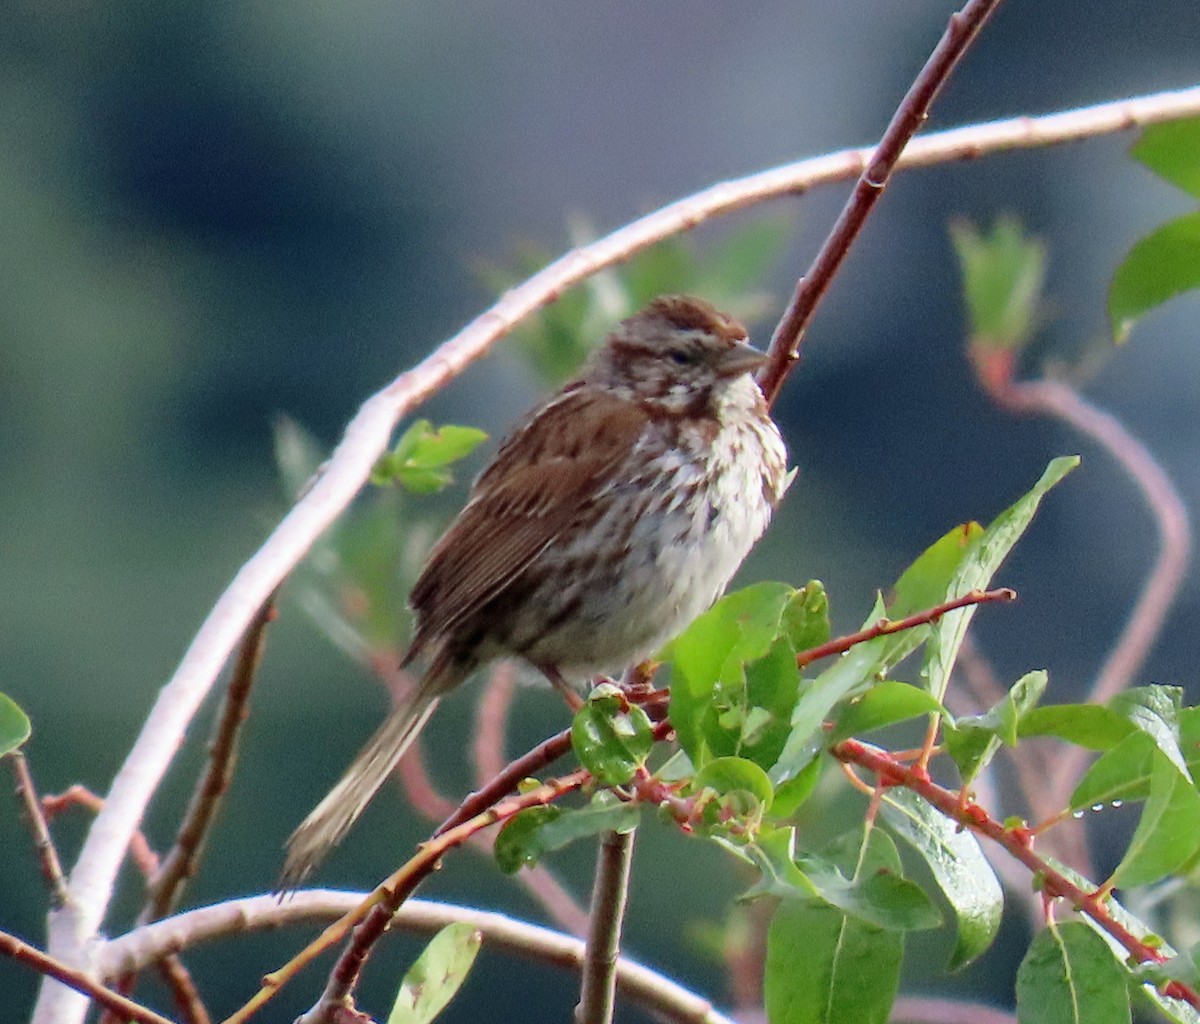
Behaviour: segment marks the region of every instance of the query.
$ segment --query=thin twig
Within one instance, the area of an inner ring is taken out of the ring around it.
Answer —
[[[98,967],[102,979],[144,969],[169,951],[189,949],[202,943],[284,927],[338,919],[361,905],[367,893],[323,890],[298,891],[282,903],[272,896],[248,897],[191,910],[152,925],[142,926],[105,944]],[[451,922],[466,922],[481,932],[488,948],[572,970],[580,970],[586,947],[580,939],[496,913],[420,899],[408,900],[391,920],[389,928],[430,935]],[[616,966],[617,986],[621,997],[682,1024],[730,1024],[709,1002],[650,969],[621,957]]]
[[[56,906],[60,906],[70,897],[57,849],[50,834],[47,822],[24,754],[19,749],[5,755],[14,773],[16,793],[21,802],[25,818],[30,828],[36,854],[43,877],[50,889],[52,902]]]
[[[42,796],[41,805],[47,821],[51,820],[68,807],[81,807],[91,812],[98,817],[105,804],[105,800],[81,784],[74,784],[60,794],[47,794]],[[128,855],[144,878],[149,879],[158,871],[160,863],[159,855],[153,850],[144,834],[138,829],[132,835],[127,845]]]
[[[591,906],[591,920],[581,982],[581,997],[575,1012],[575,1024],[611,1024],[615,1008],[616,966],[619,955],[621,933],[626,907],[635,830],[622,832],[612,831],[605,833],[600,840]]]
[[[123,1020],[137,1022],[141,1024],[174,1024],[170,1020],[90,978],[85,974],[28,944],[6,932],[0,931],[0,954],[32,967],[43,975],[53,978],[116,1014]]]
[[[186,967],[175,954],[166,954],[160,967],[160,971],[184,1017],[188,1024],[208,1024],[211,1020],[199,996],[198,991]],[[40,804],[47,818],[53,817],[67,807],[80,806],[98,814],[105,801],[85,787],[77,784],[60,794],[43,796]],[[160,859],[143,834],[137,830],[132,838],[129,848],[130,857],[148,883],[160,869]],[[125,977],[117,980],[118,995],[125,997],[132,991],[135,978]],[[115,1010],[108,1008],[100,1019],[103,1024],[113,1019],[124,1020]]]
[[[552,871],[543,864],[538,864],[519,873],[515,879],[543,908],[554,923],[572,934],[582,936],[586,932],[587,914]],[[425,768],[420,737],[398,764],[397,775],[412,806],[425,817],[434,821],[455,814],[456,806],[434,786]],[[471,836],[469,845],[486,856],[490,856],[491,842],[483,833]],[[501,796],[517,788],[515,784]]]
[[[797,283],[792,300],[774,333],[768,352],[769,360],[759,375],[759,382],[769,405],[773,405],[786,379],[798,363],[803,334],[842,263],[883,191],[906,146],[927,118],[929,108],[956,65],[1002,0],[969,0],[960,11],[952,15],[945,32],[901,102],[892,119],[857,180],[853,192],[806,273]]]
[[[124,851],[181,742],[186,728],[258,609],[360,489],[399,420],[482,355],[515,324],[589,276],[674,235],[717,217],[779,196],[799,194],[819,184],[856,177],[871,158],[871,149],[849,149],[715,185],[629,224],[587,246],[574,249],[513,290],[419,364],[366,401],[350,423],[315,486],[303,496],[238,573],[211,610],[170,681],[164,687],[111,789],[105,811],[90,831],[69,880],[73,899],[50,919],[49,946],[66,961],[83,963],[104,918]],[[896,167],[930,166],[1002,151],[1059,144],[1200,113],[1200,86],[1032,118],[1024,117],[968,126],[912,140]],[[84,1004],[52,989],[44,992],[35,1011],[34,1024],[69,1024],[82,1018]]]
[[[533,790],[504,798],[483,812],[421,844],[416,855],[383,883],[359,906],[325,931],[284,966],[264,977],[261,990],[223,1024],[240,1024],[252,1016],[304,967],[323,952],[351,935],[351,940],[333,968],[324,993],[310,1012],[312,1020],[321,1020],[327,1008],[349,1005],[352,992],[367,958],[397,910],[423,880],[436,869],[445,853],[468,840],[470,836],[531,807],[544,806],[583,786],[591,776],[581,769],[566,776],[551,780]]]
[[[178,832],[176,842],[148,882],[148,899],[138,919],[140,925],[162,918],[177,906],[187,882],[195,874],[210,830],[233,775],[240,732],[246,720],[249,697],[264,648],[266,627],[276,616],[276,599],[273,595],[257,614],[240,646],[239,652],[209,746],[207,768],[199,778]],[[162,958],[158,970],[188,1024],[211,1024],[211,1018],[190,973],[177,955]],[[123,992],[132,993],[136,984],[136,975],[120,978],[117,985]]]
[[[207,837],[231,780],[236,763],[239,735],[248,715],[247,707],[255,676],[263,654],[266,628],[276,616],[276,599],[273,595],[257,613],[243,639],[209,746],[208,768],[198,780],[174,844],[151,881],[148,901],[137,922],[142,924],[159,919],[176,907],[187,881],[195,874]]]
[[[508,794],[514,792],[523,780],[532,776],[567,753],[571,748],[571,732],[568,728],[547,739],[511,763],[484,786],[467,796],[455,811],[433,833],[434,837],[438,837],[477,815]]]
[[[1113,415],[1090,404],[1066,382],[1048,379],[990,387],[991,394],[1006,408],[1020,412],[1037,412],[1052,415],[1067,423],[1103,447],[1137,487],[1156,523],[1160,550],[1122,632],[1107,657],[1087,695],[1089,702],[1104,703],[1131,684],[1163,627],[1170,608],[1180,590],[1191,554],[1191,537],[1188,511],[1171,480],[1149,450]],[[1090,752],[1074,746],[1063,754],[1048,792],[1054,809],[1064,804],[1082,772]]]
[[[1000,588],[987,591],[974,590],[957,598],[897,620],[881,619],[873,625],[851,634],[836,638],[796,655],[797,664],[801,669],[817,660],[843,653],[860,643],[934,622],[949,612],[965,607],[994,602],[1010,602],[1016,599],[1016,592],[1009,588]]]
[[[157,966],[160,975],[170,992],[183,1020],[189,1024],[212,1024],[212,1018],[207,1009],[191,974],[184,964],[178,953],[163,957]]]

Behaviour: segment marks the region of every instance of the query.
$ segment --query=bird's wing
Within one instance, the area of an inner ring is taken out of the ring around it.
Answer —
[[[434,548],[409,600],[417,616],[417,631],[405,661],[411,661],[433,639],[444,634],[499,595],[573,521],[633,449],[648,420],[646,412],[634,402],[583,386],[567,391],[535,413],[513,433],[475,483],[467,505]]]

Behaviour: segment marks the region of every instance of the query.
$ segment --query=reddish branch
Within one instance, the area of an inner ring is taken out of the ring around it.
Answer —
[[[934,98],[1001,0],[970,0],[961,10],[953,15],[942,38],[906,94],[857,181],[848,201],[805,276],[798,282],[790,304],[775,331],[769,349],[770,360],[758,378],[769,405],[773,405],[788,375],[797,366],[802,336],[848,252],[885,187],[906,145],[925,121]]]
[[[158,963],[159,970],[184,1018],[191,1024],[209,1024],[210,1018],[189,972],[177,955],[169,954]],[[69,806],[80,806],[95,813],[101,811],[104,800],[81,785],[75,785],[58,795],[48,795],[42,798],[41,805],[47,821]],[[148,882],[159,870],[160,860],[142,833],[138,830],[134,835],[129,848],[130,857]],[[134,980],[131,975],[119,979],[113,992],[124,999],[132,989]],[[100,1001],[107,1008],[103,1020],[124,1020],[119,1011]]]
[[[587,915],[553,872],[542,863],[519,873],[515,880],[535,899],[558,926],[574,935],[582,935],[586,932]],[[426,771],[422,754],[423,748],[419,739],[400,761],[397,772],[409,801],[418,812],[434,821],[455,813],[455,805],[436,789]],[[489,856],[492,844],[484,834],[478,833],[470,838],[470,846]],[[515,783],[506,793],[516,788]]]
[[[84,786],[75,784],[60,794],[49,794],[42,797],[41,804],[47,821],[51,820],[64,809],[75,806],[82,807],[98,815],[105,804],[105,800]],[[159,869],[160,860],[143,833],[139,830],[135,830],[128,847],[128,854],[144,877],[149,878]]]
[[[956,823],[995,842],[1029,869],[1040,882],[1042,892],[1050,898],[1064,898],[1078,911],[1089,917],[1124,948],[1139,963],[1161,963],[1167,959],[1157,946],[1136,936],[1112,916],[1101,894],[1083,889],[1033,850],[1033,836],[1028,828],[1007,826],[992,817],[966,793],[957,793],[933,783],[924,770],[903,764],[888,752],[850,738],[832,747],[832,755],[847,763],[856,764],[873,772],[882,784],[903,786],[911,790]],[[1169,982],[1162,987],[1163,994],[1200,1008],[1200,997],[1194,989],[1179,982]]]
[[[417,854],[373,892],[357,909],[326,929],[321,936],[280,969],[265,976],[261,990],[223,1024],[241,1024],[272,998],[284,984],[317,956],[351,934],[351,940],[334,967],[325,991],[317,1005],[301,1019],[313,1022],[327,1020],[334,1009],[348,1006],[351,994],[367,957],[401,904],[431,872],[437,869],[443,856],[481,830],[508,819],[528,808],[546,805],[582,787],[591,777],[581,769],[562,777],[551,780],[528,792],[503,798],[483,812],[441,833],[420,846]]]
[[[881,619],[874,625],[848,635],[830,640],[826,643],[797,654],[796,659],[798,667],[803,668],[817,660],[843,653],[859,643],[934,622],[951,611],[970,606],[993,602],[1010,602],[1016,599],[1016,592],[1007,587],[986,591],[974,590],[960,597],[898,620]]]
[[[85,995],[123,1020],[137,1022],[141,1024],[174,1024],[170,1020],[93,980],[86,975],[7,933],[0,931],[0,954],[29,965],[42,974],[48,976]]]
[[[161,867],[151,880],[149,899],[139,918],[139,923],[146,923],[163,917],[175,907],[189,878],[195,874],[208,833],[215,819],[220,803],[230,784],[235,766],[240,732],[248,716],[248,702],[255,675],[263,654],[266,627],[276,616],[276,604],[273,596],[257,613],[241,645],[209,748],[208,768],[199,779],[179,830],[175,844],[164,859]]]
[[[15,788],[31,832],[36,854],[43,876],[51,890],[52,901],[55,906],[62,906],[69,897],[66,880],[58,853],[49,831],[48,824],[25,758],[22,752],[18,750],[6,755],[17,783]]]

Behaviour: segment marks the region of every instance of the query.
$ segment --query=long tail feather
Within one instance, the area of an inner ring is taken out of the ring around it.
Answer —
[[[289,837],[284,867],[277,888],[281,893],[297,888],[342,838],[382,785],[425,724],[435,708],[443,688],[429,685],[431,681],[427,676],[409,703],[392,711],[361,751],[336,785]]]

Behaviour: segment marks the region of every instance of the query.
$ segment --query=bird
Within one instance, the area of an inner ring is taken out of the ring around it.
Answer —
[[[413,693],[393,709],[338,782],[288,839],[280,891],[298,887],[358,818],[432,714],[440,698],[489,661],[515,655],[562,688],[652,657],[720,596],[765,529],[789,482],[786,446],[753,375],[768,358],[750,345],[742,323],[698,297],[662,295],[612,329],[575,378],[520,420],[473,483],[467,502],[432,549],[409,597],[416,625],[401,667],[424,664]]]

